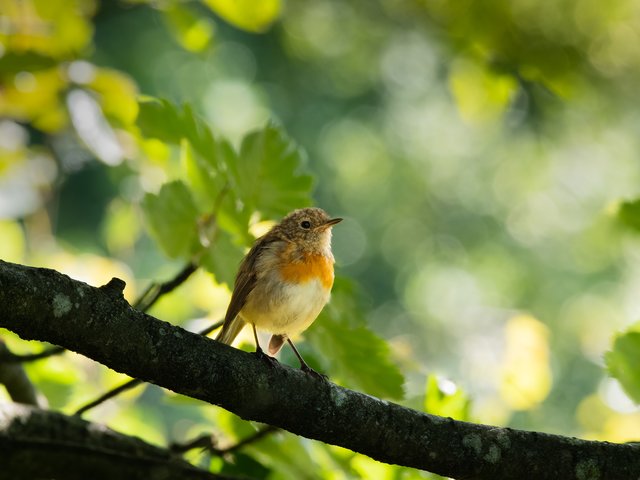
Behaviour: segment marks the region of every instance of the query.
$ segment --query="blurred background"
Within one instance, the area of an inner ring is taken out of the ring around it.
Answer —
[[[443,413],[480,422],[613,441],[638,440],[640,412],[605,369],[603,357],[615,334],[640,318],[640,253],[637,236],[622,228],[616,214],[621,201],[635,198],[640,190],[640,112],[637,99],[640,65],[640,4],[632,0],[612,0],[605,9],[595,0],[531,1],[314,0],[310,1],[183,1],[0,0],[0,258],[52,268],[99,286],[115,275],[126,280],[130,300],[154,280],[169,278],[181,263],[164,257],[147,234],[138,209],[144,192],[155,192],[181,168],[176,150],[157,140],[135,138],[138,94],[164,98],[176,104],[189,103],[215,132],[237,146],[247,133],[275,119],[307,154],[305,171],[315,176],[314,204],[347,219],[333,231],[338,274],[357,286],[354,294],[370,329],[389,343],[391,358],[405,376],[404,404],[422,408],[433,376],[440,399],[455,398],[458,406]],[[117,429],[160,443],[208,429],[212,420],[231,437],[237,427],[229,415],[150,387],[130,392],[94,410],[91,415]],[[55,408],[70,411],[123,378],[86,359],[68,354],[28,366],[28,372]],[[248,450],[257,462],[300,476],[398,478],[396,470],[356,456],[347,467],[318,453],[324,447],[292,437],[278,437],[280,458]],[[224,314],[230,291],[200,271],[174,295],[163,298],[152,314],[182,326],[215,320]],[[313,475],[285,456],[301,449],[322,465]],[[33,351],[34,347],[4,331],[0,334],[15,352]]]

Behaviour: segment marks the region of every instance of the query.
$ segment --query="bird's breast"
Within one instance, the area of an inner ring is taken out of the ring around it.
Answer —
[[[304,330],[315,320],[330,297],[330,292],[334,278],[332,259],[321,255],[311,255],[293,262],[280,262],[274,269],[260,277],[254,289],[249,295],[241,313],[244,320],[272,333],[294,335]]]
[[[282,280],[289,283],[302,284],[317,280],[326,290],[331,290],[334,280],[334,275],[333,260],[321,254],[313,254],[296,261],[282,263],[279,268]]]

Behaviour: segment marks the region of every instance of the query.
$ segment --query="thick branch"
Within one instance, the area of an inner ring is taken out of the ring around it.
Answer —
[[[640,474],[640,449],[634,446],[588,441],[542,433],[521,431],[456,421],[423,413],[337,386],[288,367],[273,368],[249,354],[158,320],[131,308],[110,281],[109,288],[94,288],[54,271],[0,262],[0,326],[10,329],[24,338],[51,342],[81,353],[116,370],[175,391],[222,407],[244,418],[274,425],[303,436],[348,448],[384,462],[423,469],[458,479],[637,479]]]
[[[89,410],[122,393],[136,387],[144,382],[138,379],[131,379],[113,388],[79,408],[75,413],[77,415],[82,415]],[[223,321],[220,321],[213,324],[199,332],[200,335],[207,335],[222,325]]]
[[[58,413],[12,403],[0,403],[0,450],[2,458],[2,478],[63,478],[70,480],[128,478],[126,479],[207,480],[224,478],[196,468],[166,450],[148,444],[137,438],[120,434],[100,425]]]

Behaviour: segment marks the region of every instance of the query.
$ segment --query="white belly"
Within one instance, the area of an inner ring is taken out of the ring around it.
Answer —
[[[293,336],[307,329],[313,322],[329,299],[331,293],[317,280],[313,280],[302,283],[295,284],[280,282],[275,283],[267,282],[256,288],[248,295],[247,302],[239,314],[245,322],[254,323],[256,327],[274,334],[285,334],[289,336]],[[258,304],[265,307],[258,309]]]

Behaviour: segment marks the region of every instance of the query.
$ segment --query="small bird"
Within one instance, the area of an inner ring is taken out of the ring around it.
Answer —
[[[241,263],[236,277],[231,300],[225,316],[224,325],[215,340],[230,345],[246,323],[252,325],[256,346],[256,354],[268,361],[276,361],[264,353],[259,344],[256,328],[272,333],[267,351],[272,355],[276,354],[287,340],[299,360],[301,369],[307,372],[316,373],[307,365],[290,338],[307,329],[315,320],[329,299],[334,279],[334,259],[331,249],[331,229],[343,218],[332,218],[321,208],[305,208],[293,211],[286,216],[265,235],[257,239]]]

